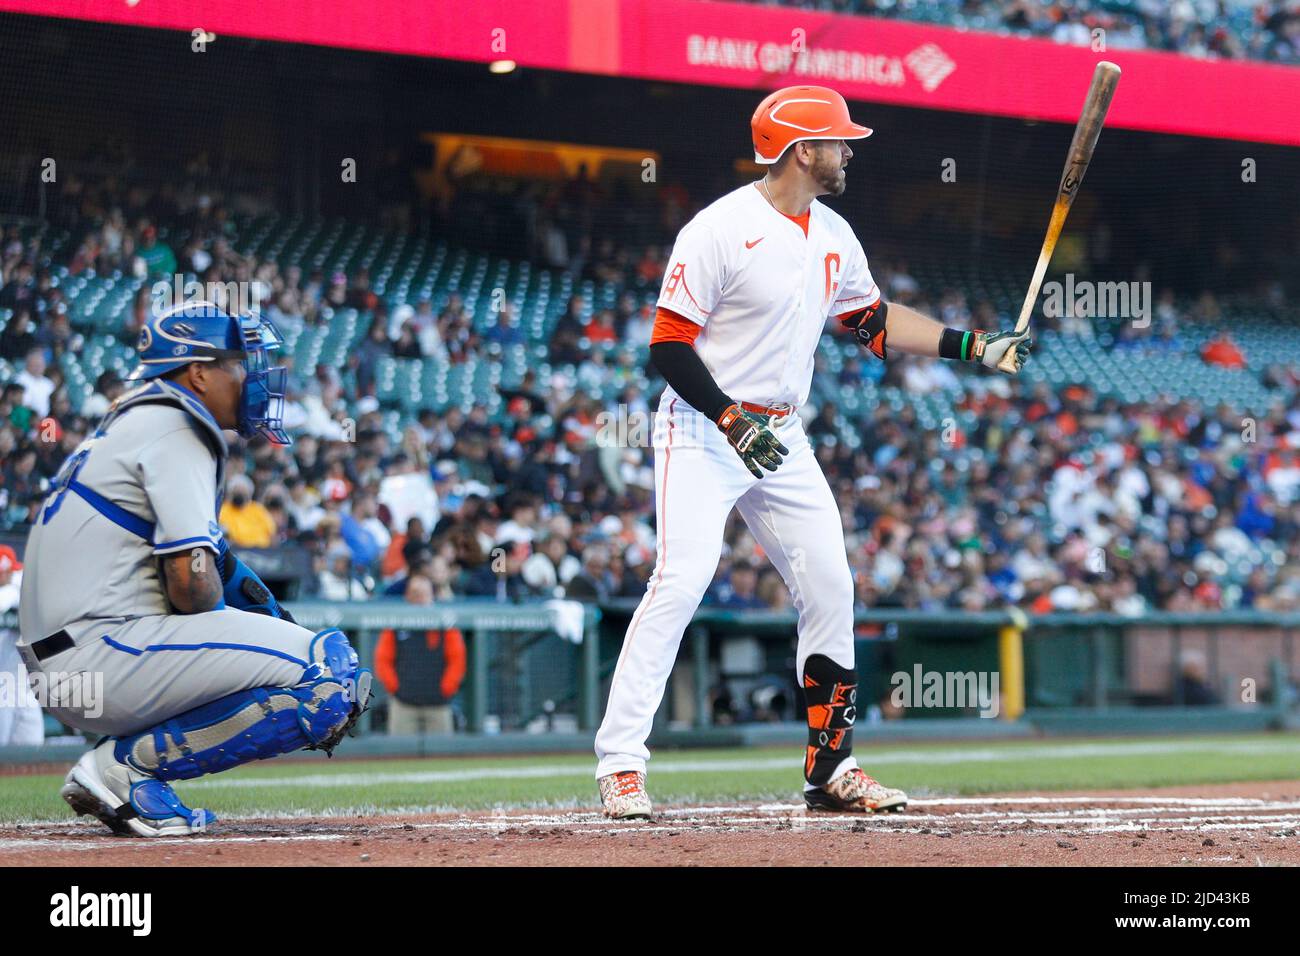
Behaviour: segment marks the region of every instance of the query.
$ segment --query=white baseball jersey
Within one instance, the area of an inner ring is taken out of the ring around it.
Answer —
[[[806,237],[800,225],[774,208],[756,182],[732,191],[700,211],[678,234],[657,304],[703,326],[694,346],[720,388],[733,399],[766,405],[804,405],[809,394],[817,345],[827,318],[874,304],[882,294],[872,278],[862,246],[843,217],[814,199],[811,204]]]

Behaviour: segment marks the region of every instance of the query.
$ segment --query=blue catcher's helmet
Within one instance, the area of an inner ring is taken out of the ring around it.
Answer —
[[[271,366],[269,353],[282,347],[283,340],[272,322],[257,316],[231,316],[211,302],[188,302],[151,317],[141,329],[137,347],[141,363],[127,378],[131,381],[156,379],[193,362],[209,362],[233,358],[241,360],[247,372],[241,395],[238,432],[245,438],[261,435],[278,444],[289,444],[290,440],[282,425],[286,369]]]

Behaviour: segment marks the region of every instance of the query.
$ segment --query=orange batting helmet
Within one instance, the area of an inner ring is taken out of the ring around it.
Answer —
[[[755,162],[761,164],[772,164],[778,161],[787,148],[795,142],[811,140],[841,140],[862,139],[871,135],[872,130],[851,121],[846,102],[840,94],[828,88],[813,86],[796,86],[781,89],[771,94],[760,103],[751,120]]]

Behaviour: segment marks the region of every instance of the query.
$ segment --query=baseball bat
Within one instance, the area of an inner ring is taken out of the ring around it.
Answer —
[[[1097,64],[1072,140],[1048,227],[1032,280],[1015,327],[1017,334],[1027,331],[1045,273],[1071,207],[1090,162],[1121,73],[1119,66],[1106,60]],[[997,364],[1000,370],[1014,375],[1018,370],[1015,349],[1011,347]]]

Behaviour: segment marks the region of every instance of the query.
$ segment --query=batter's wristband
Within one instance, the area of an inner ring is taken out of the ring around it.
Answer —
[[[945,328],[942,333],[939,345],[939,358],[963,361],[971,361],[975,356],[975,344],[980,330],[969,331],[950,328]]]
[[[738,403],[730,402],[718,417],[715,422],[719,429],[725,433],[737,419],[741,417],[742,409]]]

